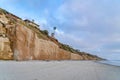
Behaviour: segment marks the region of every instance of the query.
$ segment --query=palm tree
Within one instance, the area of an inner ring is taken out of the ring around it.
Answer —
[[[54,34],[55,36],[55,30],[58,28],[54,27],[53,26]]]
[[[54,27],[53,27],[54,31],[58,28]]]
[[[55,30],[58,28],[54,27],[53,28],[54,32],[50,35],[53,37],[55,36]]]

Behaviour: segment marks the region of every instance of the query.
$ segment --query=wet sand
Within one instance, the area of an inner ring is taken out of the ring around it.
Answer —
[[[120,80],[120,67],[114,66],[103,64],[98,63],[93,61],[48,61],[50,62],[42,61],[34,61],[24,62],[8,61],[0,61],[0,80]]]

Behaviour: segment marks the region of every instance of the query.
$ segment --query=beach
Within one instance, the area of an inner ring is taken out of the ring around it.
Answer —
[[[116,66],[109,65],[100,63],[93,61],[22,61],[24,62],[20,61],[18,62],[16,61],[0,61],[0,80],[120,80],[120,67]]]

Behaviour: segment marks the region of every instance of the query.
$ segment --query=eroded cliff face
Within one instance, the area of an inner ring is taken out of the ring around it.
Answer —
[[[0,10],[0,59],[6,59],[23,60],[71,60],[96,60],[100,59],[100,58],[92,56],[89,56],[85,54],[80,55],[72,53],[68,51],[61,49],[57,43],[58,42],[51,41],[51,39],[50,39],[44,35],[40,35],[38,29],[34,26],[27,25],[24,21],[11,14],[10,14],[7,12],[2,12],[2,10]],[[34,31],[37,30],[38,30],[38,31]],[[32,28],[34,29],[31,29]]]
[[[48,40],[39,39],[36,33],[30,29],[22,25],[17,25],[15,31],[16,31],[15,33],[15,40],[16,41],[10,40],[13,41],[14,47],[13,49],[14,53],[14,59],[21,60],[60,60],[67,59],[71,59],[71,55],[72,53],[65,51],[59,48],[58,45],[55,44],[55,43]],[[12,38],[14,36],[9,36],[10,38],[10,39],[14,39],[14,38]]]
[[[11,44],[9,39],[6,34],[6,30],[4,25],[1,23],[0,24],[0,59],[5,59],[5,60],[9,59],[13,59],[13,53],[11,48],[10,45]]]

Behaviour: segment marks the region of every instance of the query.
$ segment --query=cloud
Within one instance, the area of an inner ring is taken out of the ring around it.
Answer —
[[[0,3],[0,7],[7,9],[8,11],[13,13],[23,18],[24,19],[26,18],[31,19],[35,19],[36,23],[39,23],[41,29],[45,29],[49,30],[50,33],[53,32],[53,27],[56,26],[57,28],[56,32],[56,36],[59,41],[70,45],[75,48],[79,49],[82,51],[88,52],[94,54],[107,58],[112,59],[120,59],[120,57],[119,57],[115,58],[116,54],[117,56],[119,55],[120,56],[120,49],[119,51],[120,45],[119,47],[120,39],[120,4],[119,6],[120,0],[95,0],[53,0],[52,2],[48,0],[36,0],[32,1],[26,0],[1,0]]]
[[[120,43],[120,23],[120,10],[119,12],[120,7],[118,3],[120,1],[104,0],[97,1],[95,0],[66,0],[58,9],[55,14],[56,19],[62,24],[58,25],[60,26],[64,33],[64,34],[58,37],[60,40],[72,45],[75,47],[80,48],[78,49],[83,50],[91,52],[91,53],[101,55],[101,54],[106,56],[106,54],[109,55],[115,53],[119,53],[120,50],[119,49],[120,45],[114,46],[113,45],[113,44],[115,45],[119,43]],[[112,46],[113,46],[113,47],[109,47]],[[120,59],[119,57],[118,59]],[[102,54],[103,53],[105,54]]]

